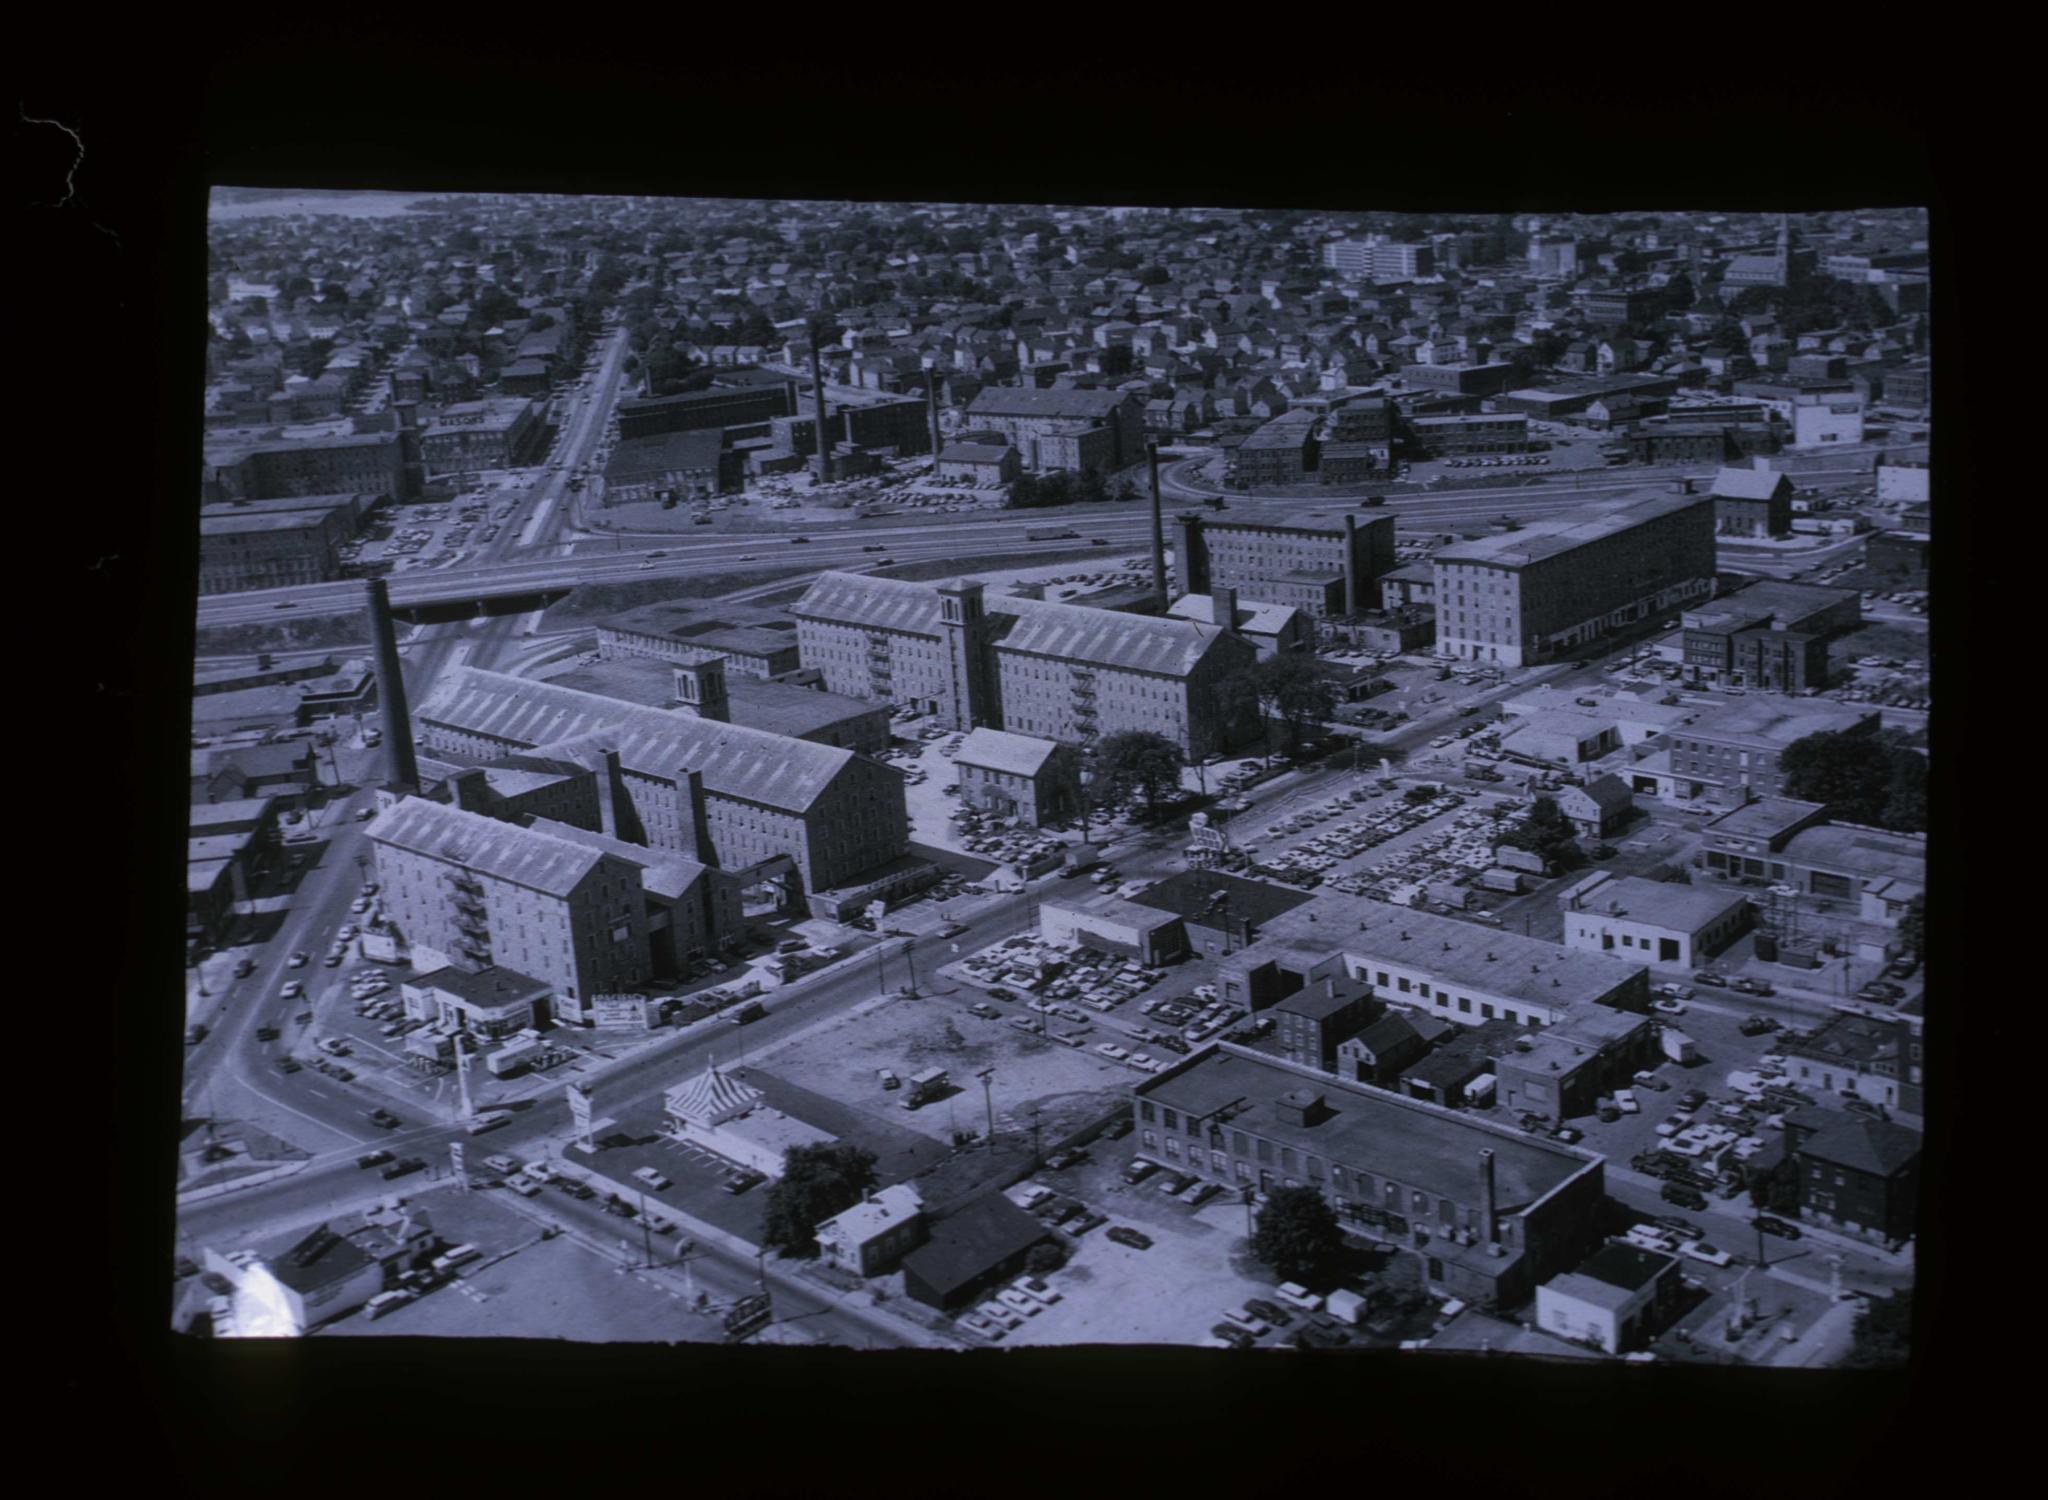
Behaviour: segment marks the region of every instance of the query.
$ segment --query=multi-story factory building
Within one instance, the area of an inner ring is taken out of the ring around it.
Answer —
[[[1073,744],[1131,729],[1160,733],[1197,758],[1229,742],[1235,726],[1221,722],[1211,703],[1215,682],[1256,660],[1256,648],[1232,631],[1081,606],[987,595],[979,582],[959,580],[936,586],[828,572],[794,605],[804,666],[822,671],[829,691],[857,698],[918,706],[956,728],[989,727]]]
[[[668,849],[755,882],[777,882],[786,901],[851,884],[907,854],[908,828],[902,772],[851,751],[683,712],[637,706],[611,698],[479,669],[461,668],[447,674],[417,715],[421,748],[448,761],[475,763],[530,749],[595,773],[610,832],[629,842]]]
[[[408,796],[385,809],[370,827],[384,915],[421,973],[451,967],[473,972],[496,966],[545,982],[559,998],[560,1019],[580,1019],[592,995],[627,989],[651,976],[647,920],[639,867],[624,858],[441,803]]]
[[[1563,655],[1651,617],[1711,597],[1716,584],[1715,501],[1711,495],[1667,493],[1603,501],[1511,531],[1442,548],[1432,560],[1438,653],[1510,666],[1530,665]]]
[[[1362,519],[1355,513],[1311,513],[1293,525],[1212,521],[1192,511],[1178,517],[1180,532],[1174,560],[1176,592],[1207,594],[1216,586],[1235,589],[1240,599],[1293,606],[1316,619],[1340,617],[1375,608],[1379,602],[1378,579],[1395,568],[1395,519],[1385,514]]]

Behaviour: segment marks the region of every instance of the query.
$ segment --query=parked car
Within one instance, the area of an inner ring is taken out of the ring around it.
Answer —
[[[1284,1328],[1291,1326],[1293,1321],[1293,1315],[1285,1309],[1273,1302],[1262,1299],[1250,1299],[1244,1305],[1246,1310],[1260,1319],[1277,1327]]]
[[[1797,1225],[1770,1215],[1759,1215],[1751,1221],[1753,1227],[1763,1233],[1790,1240],[1798,1240],[1802,1238],[1802,1232]]]
[[[1140,1184],[1159,1170],[1156,1164],[1138,1157],[1128,1164],[1122,1175],[1125,1182],[1132,1185]]]
[[[1687,1007],[1683,1002],[1667,997],[1660,997],[1652,1001],[1652,1008],[1661,1013],[1672,1015],[1682,1015],[1686,1013]]]
[[[1725,976],[1713,971],[1703,970],[1695,973],[1693,977],[1696,984],[1712,987],[1723,988],[1729,987],[1729,979]]]
[[[394,1153],[388,1150],[376,1150],[358,1158],[356,1164],[359,1169],[366,1169],[382,1165],[394,1159]]]
[[[1719,1249],[1703,1240],[1681,1245],[1680,1252],[1686,1256],[1720,1268],[1732,1264],[1733,1258],[1729,1252]]]
[[[1667,1181],[1660,1187],[1660,1196],[1663,1200],[1694,1211],[1704,1211],[1708,1206],[1708,1200],[1697,1188],[1685,1183]]]
[[[1775,1019],[1759,1015],[1752,1015],[1745,1018],[1739,1025],[1738,1030],[1743,1036],[1755,1036],[1769,1033],[1778,1029],[1779,1024]]]
[[[1118,1244],[1137,1250],[1149,1249],[1153,1242],[1149,1237],[1131,1227],[1118,1225],[1106,1231],[1106,1238]]]

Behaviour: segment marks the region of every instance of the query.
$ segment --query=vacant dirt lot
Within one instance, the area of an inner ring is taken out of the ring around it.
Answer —
[[[916,1130],[948,1145],[955,1130],[986,1131],[987,1103],[977,1072],[992,1067],[991,1090],[999,1133],[1030,1128],[1033,1104],[1038,1107],[1041,1135],[1048,1145],[1082,1121],[1099,1115],[1127,1091],[1137,1074],[1092,1052],[1092,1042],[1122,1035],[1098,1026],[1088,1033],[1090,1046],[1076,1050],[968,1012],[979,993],[962,987],[958,994],[903,1002],[813,1032],[757,1061],[763,1070],[803,1082],[805,1087],[896,1126]],[[903,1080],[934,1066],[948,1070],[955,1092],[913,1111],[903,1109],[904,1089],[884,1091],[877,1071],[887,1067]],[[1006,1015],[1028,1014],[1013,1006],[1003,1008]]]

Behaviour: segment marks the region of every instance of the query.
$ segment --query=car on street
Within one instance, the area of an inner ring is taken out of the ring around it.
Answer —
[[[289,1057],[278,1058],[275,1065],[279,1071],[288,1075],[300,1071],[302,1066],[296,1059]]]
[[[1153,1242],[1149,1237],[1131,1227],[1119,1225],[1113,1227],[1106,1232],[1106,1238],[1115,1243],[1137,1250],[1149,1249]]]
[[[255,1034],[256,1038],[259,1042],[268,1042],[277,1040],[279,1033],[277,1028],[267,1025],[257,1027]]]
[[[187,1045],[196,1045],[204,1040],[208,1032],[208,1028],[202,1023],[194,1023],[187,1028],[185,1035],[185,1041]]]
[[[386,1180],[393,1180],[425,1169],[426,1165],[425,1161],[418,1158],[403,1158],[384,1167],[380,1175]]]
[[[374,1123],[384,1129],[389,1130],[398,1128],[402,1123],[399,1118],[386,1109],[380,1107],[368,1112],[367,1117]]]
[[[1751,1225],[1762,1233],[1790,1240],[1802,1239],[1802,1232],[1797,1225],[1769,1215],[1759,1215],[1751,1220]]]
[[[1755,1036],[1769,1033],[1778,1029],[1780,1023],[1773,1018],[1759,1015],[1752,1015],[1744,1018],[1739,1024],[1738,1031],[1744,1036]]]
[[[1084,1153],[1073,1149],[1063,1149],[1046,1158],[1044,1165],[1048,1170],[1061,1170],[1084,1160]]]
[[[1708,1206],[1708,1200],[1697,1188],[1685,1183],[1665,1181],[1660,1188],[1660,1196],[1663,1200],[1694,1211],[1704,1211]]]
[[[1292,1326],[1293,1315],[1276,1303],[1262,1299],[1250,1299],[1244,1304],[1245,1310],[1268,1323],[1281,1328]]]
[[[388,1150],[377,1150],[357,1158],[356,1164],[359,1169],[366,1169],[382,1165],[394,1159],[394,1153]]]
[[[1745,976],[1737,976],[1731,983],[1730,987],[1741,993],[1759,997],[1767,997],[1774,996],[1776,992],[1774,987],[1766,981],[1752,979]]]
[[[1729,1252],[1720,1249],[1702,1240],[1681,1245],[1680,1252],[1685,1256],[1718,1267],[1726,1267],[1732,1263],[1733,1257]]]
[[[287,962],[287,968],[300,968],[306,966],[310,961],[310,955],[303,951],[293,952]]]
[[[1728,977],[1710,970],[1702,970],[1696,972],[1693,977],[1695,984],[1719,988],[1726,988],[1730,986]]]
[[[1687,1007],[1683,1002],[1667,997],[1659,997],[1652,1002],[1652,1008],[1661,1013],[1673,1015],[1682,1015],[1686,1013]]]
[[[251,958],[243,957],[234,966],[233,973],[236,978],[246,977],[255,971],[255,963]]]
[[[981,1002],[977,1002],[969,1007],[970,1013],[986,1019],[1001,1019],[1001,1013],[992,1006]]]
[[[1704,1231],[1690,1221],[1674,1215],[1657,1217],[1650,1222],[1661,1231],[1682,1241],[1691,1241],[1703,1238]]]

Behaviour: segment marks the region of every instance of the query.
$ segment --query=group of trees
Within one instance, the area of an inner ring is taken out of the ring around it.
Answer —
[[[815,1231],[819,1224],[859,1202],[877,1183],[875,1153],[850,1143],[836,1143],[792,1147],[786,1152],[783,1175],[769,1190],[764,1223],[764,1243],[786,1254],[807,1254],[815,1249]]]
[[[1898,321],[1898,315],[1871,286],[1829,277],[1810,276],[1786,288],[1751,287],[1737,294],[1729,306],[1738,315],[1775,309],[1781,333],[1792,337],[1801,333],[1840,328],[1868,332],[1887,328]]]
[[[1825,803],[1836,819],[1906,832],[1925,832],[1927,825],[1927,757],[1903,743],[1904,736],[1896,732],[1849,732],[1814,733],[1787,746],[1780,760],[1786,797]]]
[[[1527,820],[1500,836],[1499,843],[1541,855],[1559,870],[1569,870],[1585,862],[1585,857],[1577,842],[1573,827],[1564,817],[1553,798],[1540,796],[1533,803]]]
[[[1308,736],[1308,732],[1334,716],[1338,699],[1332,683],[1311,656],[1297,653],[1283,653],[1258,662],[1217,682],[1214,703],[1226,724],[1255,719],[1262,757],[1270,759],[1273,724],[1278,723],[1284,730],[1287,748],[1292,749]]]
[[[1084,793],[1095,805],[1107,805],[1136,796],[1142,797],[1147,813],[1156,812],[1164,793],[1178,793],[1186,760],[1178,745],[1151,731],[1127,731],[1103,737],[1091,747],[1088,758],[1093,780]]]
[[[1011,484],[1007,499],[1007,506],[1012,509],[1053,507],[1071,504],[1131,500],[1137,498],[1137,489],[1128,477],[1121,478],[1113,485],[1095,470],[1074,471],[1056,470],[1040,474],[1021,474]]]

